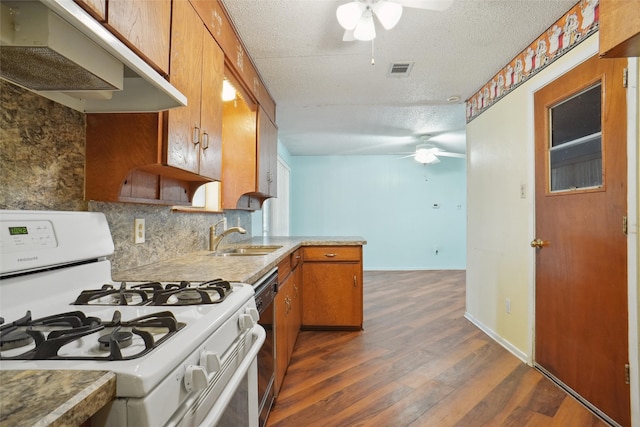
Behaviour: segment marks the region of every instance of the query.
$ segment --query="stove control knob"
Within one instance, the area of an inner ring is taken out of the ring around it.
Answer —
[[[203,366],[189,365],[186,369],[184,379],[184,384],[187,392],[190,392],[198,390],[202,390],[206,388],[208,384],[207,372]]]
[[[250,329],[257,323],[251,315],[246,313],[244,314],[240,314],[238,319],[239,327],[242,331],[248,330]]]
[[[245,310],[245,313],[250,315],[256,323],[257,322],[258,322],[260,317],[257,308],[249,307],[248,306]]]
[[[203,350],[200,355],[200,365],[204,367],[209,374],[217,372],[221,369],[221,362],[220,358],[217,353],[207,350]]]

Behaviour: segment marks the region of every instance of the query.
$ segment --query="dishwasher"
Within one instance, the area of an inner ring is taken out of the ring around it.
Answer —
[[[274,300],[277,293],[277,269],[274,269],[265,275],[254,285],[255,293],[255,301],[259,314],[259,319],[258,323],[263,327],[266,333],[266,337],[264,343],[257,356],[258,368],[258,391],[259,413],[259,426],[263,427],[266,423],[274,398],[276,356],[275,353],[275,332]]]

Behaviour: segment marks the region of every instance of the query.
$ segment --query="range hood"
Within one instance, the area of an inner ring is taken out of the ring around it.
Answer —
[[[10,1],[0,0],[0,78],[4,79],[76,110],[88,113],[113,112],[148,112],[161,111],[186,105],[187,98],[72,0],[26,0]]]

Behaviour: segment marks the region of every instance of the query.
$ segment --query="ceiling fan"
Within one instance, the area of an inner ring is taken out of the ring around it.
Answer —
[[[440,148],[433,144],[426,142],[417,145],[415,152],[407,156],[401,157],[404,158],[413,157],[417,162],[424,164],[436,164],[440,162],[439,156],[445,157],[466,158],[465,154],[447,151]],[[420,138],[424,141],[428,141],[431,136],[424,136]]]
[[[441,11],[445,10],[451,6],[454,0],[355,0],[337,7],[336,14],[338,21],[345,30],[343,41],[351,41],[356,40],[367,41],[372,40],[376,37],[375,26],[373,17],[374,15],[386,30],[393,28],[399,21],[404,7]]]

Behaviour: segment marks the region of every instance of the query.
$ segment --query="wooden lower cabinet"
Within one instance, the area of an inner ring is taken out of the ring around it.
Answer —
[[[301,274],[302,270],[296,266],[292,267],[289,258],[279,264],[279,278],[278,293],[275,300],[275,317],[276,361],[276,383],[275,387],[276,395],[282,384],[297,338],[300,329],[301,323],[302,306],[301,301]]]
[[[302,327],[309,329],[348,329],[361,330],[363,323],[363,291],[362,246],[327,247],[305,247],[303,251],[303,296],[304,306],[302,316]]]
[[[363,323],[363,295],[362,246],[309,246],[295,251],[278,264],[278,293],[275,299],[276,382],[275,387],[276,397],[281,387],[301,328],[323,330],[361,330]]]

